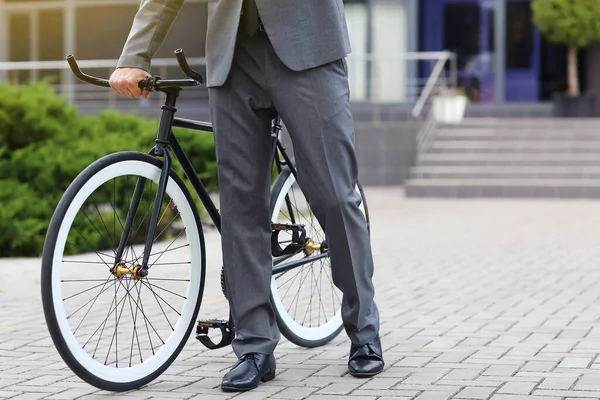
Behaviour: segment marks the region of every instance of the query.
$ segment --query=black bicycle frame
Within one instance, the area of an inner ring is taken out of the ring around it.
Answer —
[[[173,126],[198,131],[213,132],[213,124],[181,118],[175,118],[176,102],[183,87],[199,86],[203,81],[202,76],[191,69],[182,50],[178,48],[175,52],[180,68],[191,79],[180,79],[162,80],[159,76],[147,77],[138,83],[139,88],[146,91],[160,91],[166,94],[165,104],[161,107],[162,111],[154,147],[148,153],[156,157],[163,157],[164,163],[160,173],[159,182],[147,237],[141,266],[137,264],[133,269],[134,277],[139,279],[148,275],[148,263],[157,227],[159,215],[166,190],[172,163],[169,148],[174,154],[219,232],[221,232],[221,220],[219,212],[173,132]],[[233,336],[233,321],[230,312],[229,321],[210,320],[198,326],[197,337],[204,345],[211,349],[219,348],[231,343]],[[147,178],[140,177],[137,181],[115,256],[115,261],[111,270],[112,274],[117,266],[124,263],[122,259],[126,244],[130,236]],[[297,179],[297,170],[288,156],[279,138],[281,130],[281,120],[278,115],[273,121],[271,132],[272,146],[271,161],[275,163],[278,173],[283,171],[285,165]],[[281,273],[328,256],[329,250],[326,250],[316,257],[309,257],[279,265],[290,258],[290,254],[284,251],[280,252],[274,261],[273,274]],[[111,87],[109,80],[85,74],[79,68],[73,55],[68,55],[67,60],[72,71],[81,81],[103,87]],[[222,334],[221,340],[217,345],[207,337],[209,327],[220,329]],[[294,229],[304,231],[304,227],[296,225],[289,197],[286,193],[285,201]],[[283,160],[277,156],[278,150]]]
[[[148,235],[146,240],[141,268],[136,272],[140,277],[147,276],[149,258],[156,231],[160,210],[165,194],[168,177],[171,167],[171,158],[169,154],[169,147],[183,168],[185,175],[189,180],[218,231],[221,232],[221,220],[219,211],[209,195],[205,187],[173,132],[172,127],[178,127],[197,131],[214,132],[212,124],[183,118],[175,118],[175,105],[181,89],[175,87],[164,91],[166,95],[165,104],[161,107],[162,111],[157,134],[156,144],[149,153],[164,158],[164,166],[161,171],[155,202],[151,217]],[[115,260],[115,266],[122,261],[122,257],[137,211],[146,181],[146,178],[138,178],[133,194],[131,206],[127,215],[123,232],[117,250]],[[293,174],[297,177],[297,172],[279,138],[281,127],[281,120],[278,115],[274,120],[271,131],[272,149],[272,160],[280,174],[284,166],[288,166]],[[308,262],[300,260],[280,267],[281,272],[295,268]],[[295,223],[289,198],[286,195],[286,203],[292,223]],[[282,157],[283,161],[277,156],[278,150]]]

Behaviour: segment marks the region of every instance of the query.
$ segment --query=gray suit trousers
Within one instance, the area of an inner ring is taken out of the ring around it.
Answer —
[[[379,314],[374,299],[372,252],[366,222],[358,207],[360,198],[354,189],[358,173],[354,150],[353,121],[349,104],[349,91],[346,64],[344,59],[303,71],[292,71],[278,57],[265,33],[259,32],[250,37],[241,30],[236,45],[232,68],[224,85],[209,89],[212,119],[215,131],[222,223],[222,248],[229,302],[236,331],[233,349],[238,356],[249,352],[272,353],[280,338],[275,315],[270,300],[270,286],[272,263],[270,244],[271,226],[269,211],[270,173],[270,123],[276,112],[282,117],[292,139],[299,172],[299,184],[305,193],[318,220],[325,229],[330,250],[333,282],[343,292],[342,317],[345,329],[352,342],[361,345],[373,339],[379,332]]]

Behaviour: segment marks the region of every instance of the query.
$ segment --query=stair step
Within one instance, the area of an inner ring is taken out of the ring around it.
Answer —
[[[567,142],[545,141],[507,141],[473,141],[459,142],[455,141],[439,142],[437,141],[429,144],[427,148],[427,153],[530,153],[597,153],[600,157],[600,141],[574,141]]]
[[[457,141],[524,141],[530,142],[543,141],[566,142],[595,141],[600,141],[600,126],[587,130],[578,130],[577,132],[562,130],[520,129],[516,128],[506,129],[457,129],[453,130],[441,129],[437,129],[431,136],[432,140],[436,142]]]
[[[600,156],[592,153],[556,153],[554,154],[542,153],[521,154],[517,153],[491,154],[473,153],[427,153],[418,155],[417,165],[421,166],[483,166],[487,165],[504,166],[516,165],[524,166],[600,166]]]
[[[586,179],[569,179],[565,180],[559,179],[410,179],[405,182],[405,192],[408,197],[516,197],[539,198],[600,198],[600,180]]]
[[[518,118],[465,118],[460,124],[449,124],[439,123],[438,126],[441,129],[453,129],[474,128],[491,128],[489,127],[500,128],[509,127],[522,128],[526,127],[531,128],[552,128],[569,129],[578,130],[591,127],[600,127],[600,118],[528,118],[524,119]]]
[[[438,124],[432,133],[426,150],[418,155],[416,166],[411,169],[409,180],[405,181],[406,193],[408,197],[489,197],[600,198],[600,119],[558,119],[550,118],[528,119],[512,119],[474,118],[459,124]]]
[[[419,165],[411,169],[411,178],[438,179],[448,178],[455,179],[482,178],[488,179],[493,178],[529,178],[534,179],[538,178],[547,179],[600,179],[600,166],[541,166],[537,165],[527,166],[517,166],[513,165],[501,166],[488,165],[484,166],[427,166]]]

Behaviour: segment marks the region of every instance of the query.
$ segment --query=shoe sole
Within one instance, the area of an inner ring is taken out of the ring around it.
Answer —
[[[352,377],[363,378],[367,378],[372,377],[379,374],[384,370],[382,368],[382,370],[374,372],[353,372],[349,371],[350,375],[354,376]]]
[[[244,392],[249,391],[255,389],[259,386],[260,382],[267,382],[274,379],[275,378],[275,374],[274,372],[270,372],[264,375],[256,386],[246,388],[242,388],[230,386],[225,386],[221,385],[221,390],[225,392]]]

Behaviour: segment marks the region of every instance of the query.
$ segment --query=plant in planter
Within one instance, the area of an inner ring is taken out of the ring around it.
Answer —
[[[437,92],[432,99],[432,106],[435,120],[444,123],[458,123],[462,121],[465,111],[468,99],[464,91],[459,88],[446,88],[444,87]]]
[[[594,115],[594,99],[588,95],[581,95],[579,81],[577,56],[579,50],[600,39],[600,0],[533,0],[531,4],[534,22],[548,41],[565,45],[568,52],[568,90],[566,94],[556,93],[554,99],[555,115],[569,117],[585,117]]]

